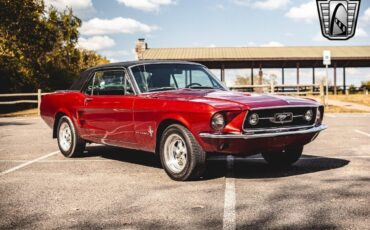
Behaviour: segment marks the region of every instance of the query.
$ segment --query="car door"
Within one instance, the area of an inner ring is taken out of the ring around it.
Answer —
[[[136,142],[134,132],[133,107],[135,96],[132,85],[126,73],[123,69],[106,69],[96,71],[93,76],[83,90],[85,96],[84,101],[84,105],[78,112],[80,124],[83,130],[83,138],[106,144],[117,145],[123,147],[132,147]]]

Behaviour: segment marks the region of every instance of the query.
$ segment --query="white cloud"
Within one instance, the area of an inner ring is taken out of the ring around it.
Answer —
[[[117,0],[118,3],[123,4],[128,7],[129,7],[140,10],[147,11],[158,11],[162,5],[163,6],[168,5],[175,4],[175,1],[173,0]]]
[[[362,28],[357,28],[356,31],[355,37],[363,37],[361,38],[365,37],[368,37],[368,33]]]
[[[268,0],[264,1],[258,1],[253,4],[256,8],[271,10],[274,10],[283,8],[289,4],[290,2],[290,0]]]
[[[262,1],[252,0],[234,0],[235,3],[240,5],[251,6],[255,8],[262,9],[271,10],[275,10],[283,8],[287,6],[291,1],[289,0],[266,0]]]
[[[215,8],[216,6],[216,9],[223,10],[225,9],[225,6],[222,4],[216,4]]]
[[[308,23],[312,22],[319,19],[318,17],[318,13],[316,3],[316,1],[310,1],[310,2],[299,5],[301,6],[296,7],[292,7],[286,14],[286,16],[290,18],[295,20],[304,21]]]
[[[126,60],[131,58],[132,54],[129,52],[125,50],[101,50],[103,51],[99,51],[99,55],[100,54],[104,56],[112,62],[117,62]]]
[[[93,6],[92,0],[44,0],[46,7],[54,6],[57,10],[62,11],[69,7],[79,16],[85,16],[90,15],[95,12],[95,10]]]
[[[94,37],[86,38],[82,38],[84,37],[79,38],[79,42],[78,43],[79,47],[81,47],[90,50],[100,50],[112,47],[115,45],[115,41],[109,37],[107,36],[92,36]]]
[[[361,20],[366,23],[370,23],[370,7],[366,9],[363,16],[362,16]]]
[[[112,19],[105,19],[95,18],[85,22],[84,21],[80,30],[81,34],[86,35],[95,35],[116,34],[123,33],[127,34],[131,34],[139,32],[149,33],[159,28],[155,26],[150,26],[130,18],[117,17]]]
[[[270,42],[265,44],[259,45],[262,47],[283,47],[284,45],[282,43],[274,41],[272,41]]]
[[[247,47],[254,47],[258,45],[254,42],[252,40],[251,42],[250,40],[247,44]]]

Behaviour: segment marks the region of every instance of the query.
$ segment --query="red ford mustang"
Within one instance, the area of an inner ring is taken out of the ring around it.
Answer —
[[[314,140],[326,126],[322,123],[324,108],[316,102],[310,100],[264,94],[252,94],[228,91],[203,65],[187,62],[174,62],[140,61],[104,65],[89,69],[82,73],[80,79],[73,84],[70,90],[56,92],[43,97],[41,105],[42,118],[53,130],[53,137],[57,139],[60,150],[65,157],[76,157],[84,151],[86,143],[97,143],[152,152],[159,155],[162,165],[168,175],[174,180],[184,180],[198,178],[204,173],[206,162],[206,154],[220,153],[246,156],[261,153],[265,160],[272,165],[283,166],[291,165],[300,158],[304,145]]]

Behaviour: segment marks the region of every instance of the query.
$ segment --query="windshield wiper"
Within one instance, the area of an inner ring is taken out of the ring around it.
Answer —
[[[157,88],[149,89],[148,92],[163,91],[170,90],[174,90],[178,88],[172,87],[161,87]]]

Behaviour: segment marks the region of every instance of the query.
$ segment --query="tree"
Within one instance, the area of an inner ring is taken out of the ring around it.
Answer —
[[[363,81],[361,85],[361,88],[364,89],[370,90],[370,81]]]
[[[72,9],[67,9],[62,12],[58,12],[55,8],[46,9],[42,0],[0,0],[0,49],[0,93],[9,92],[30,91],[34,91],[38,88],[45,90],[51,90],[67,88],[83,69],[90,67],[99,63],[106,63],[109,61],[92,51],[80,50],[77,46],[79,34],[78,30],[81,25],[81,20],[73,14]]]

